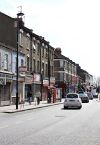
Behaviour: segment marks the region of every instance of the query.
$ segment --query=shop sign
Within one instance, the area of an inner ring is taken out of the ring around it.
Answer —
[[[25,66],[20,66],[19,68],[19,72],[27,72],[27,67]]]
[[[34,72],[33,77],[33,82],[40,82],[40,74],[35,74]]]

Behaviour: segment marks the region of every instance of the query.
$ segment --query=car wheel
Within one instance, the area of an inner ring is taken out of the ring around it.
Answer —
[[[68,107],[66,106],[64,106],[64,109],[68,109]]]
[[[83,107],[81,106],[77,108],[81,109]]]

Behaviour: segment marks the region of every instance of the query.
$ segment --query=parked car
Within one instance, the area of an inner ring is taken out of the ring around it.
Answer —
[[[88,103],[89,102],[89,98],[87,94],[85,92],[81,91],[77,92],[79,93],[79,97],[81,98],[82,103],[86,103],[84,102]]]
[[[71,108],[73,107],[81,109],[82,107],[82,102],[80,98],[78,93],[68,93],[64,101],[64,109]]]
[[[98,93],[96,92],[96,88],[93,88],[92,91],[93,98],[98,98]]]
[[[87,94],[90,100],[93,100],[93,94],[91,92],[87,92]]]

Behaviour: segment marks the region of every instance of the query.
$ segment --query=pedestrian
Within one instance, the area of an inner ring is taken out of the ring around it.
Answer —
[[[37,105],[41,104],[40,103],[40,94],[41,96],[40,92],[37,92]]]
[[[98,94],[98,101],[100,101],[100,86],[98,86],[96,90],[96,91]]]
[[[32,92],[30,91],[28,91],[27,96],[29,104],[30,105],[31,105],[32,99]]]
[[[37,96],[37,105],[41,104],[40,103],[40,98],[41,97]]]
[[[23,108],[24,108],[24,99],[21,93],[20,94],[20,109]]]
[[[37,99],[35,95],[34,99],[35,107],[37,104]]]

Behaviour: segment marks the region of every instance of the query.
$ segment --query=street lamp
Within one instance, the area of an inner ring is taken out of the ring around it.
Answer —
[[[44,37],[40,36],[40,41],[39,45],[40,53],[40,73],[41,85],[40,91],[41,93],[41,102],[42,100],[42,95],[43,83],[43,69],[41,65],[42,65],[42,56],[41,52],[42,48],[42,43],[44,39]]]
[[[18,42],[19,38],[18,40],[19,30],[19,22],[20,18],[22,18],[22,17],[24,14],[20,11],[21,12],[17,13],[17,44],[16,48],[17,46],[16,53],[17,53],[16,56],[17,54],[16,59],[16,109],[18,109],[18,77],[19,73],[18,69],[19,65],[18,60],[18,54],[19,48],[18,50],[19,46],[19,40]],[[22,20],[22,19],[21,19],[21,20]]]
[[[50,70],[50,48],[48,43],[48,79],[49,83],[48,88],[48,95],[47,102],[50,103],[51,103],[51,99],[50,86],[50,79],[51,75]]]

